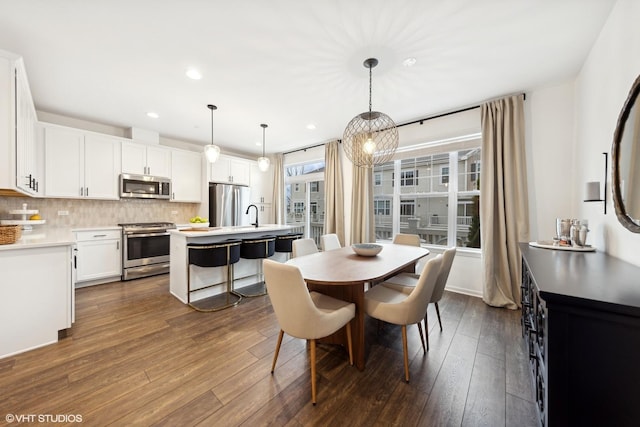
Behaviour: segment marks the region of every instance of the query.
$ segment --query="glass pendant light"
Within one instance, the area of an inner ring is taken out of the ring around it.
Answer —
[[[206,106],[211,110],[211,144],[205,146],[204,151],[207,159],[210,164],[216,162],[220,154],[220,150],[219,146],[213,144],[213,111],[218,108],[214,105],[210,104]]]
[[[265,129],[269,126],[266,124],[262,124],[260,125],[263,129],[263,137],[262,148],[263,154],[262,152],[262,157],[259,157],[257,161],[258,163],[258,167],[260,171],[265,172],[269,169],[270,164],[270,160],[265,155]]]

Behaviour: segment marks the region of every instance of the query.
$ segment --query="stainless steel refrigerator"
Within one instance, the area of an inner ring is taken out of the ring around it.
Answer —
[[[251,222],[249,216],[245,214],[246,210],[249,205],[249,197],[250,199],[249,187],[240,185],[213,183],[209,183],[209,219],[211,227],[250,225]]]

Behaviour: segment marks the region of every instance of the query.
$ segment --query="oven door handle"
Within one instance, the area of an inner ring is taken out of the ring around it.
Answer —
[[[148,237],[163,236],[168,236],[169,232],[158,233],[152,232],[154,233],[144,233],[140,234],[140,233],[129,234],[125,234],[125,235],[127,239],[138,238]]]

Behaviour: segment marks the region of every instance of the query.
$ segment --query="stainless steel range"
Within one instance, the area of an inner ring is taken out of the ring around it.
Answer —
[[[122,280],[128,280],[160,274],[168,273],[170,268],[170,236],[168,230],[177,228],[174,223],[157,222],[155,223],[133,223],[117,224],[122,227],[123,241]]]

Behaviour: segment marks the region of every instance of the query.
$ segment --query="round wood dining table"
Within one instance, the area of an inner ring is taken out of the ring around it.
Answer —
[[[382,245],[383,249],[378,255],[370,257],[357,255],[350,246],[338,249],[316,253],[290,259],[286,263],[298,267],[309,289],[347,301],[355,303],[356,309],[355,319],[351,322],[354,362],[359,369],[363,370],[365,366],[364,297],[365,283],[375,284],[401,272],[407,271],[414,272],[416,261],[430,254],[428,250],[420,247],[390,243]],[[321,341],[346,345],[346,334],[341,330]]]

